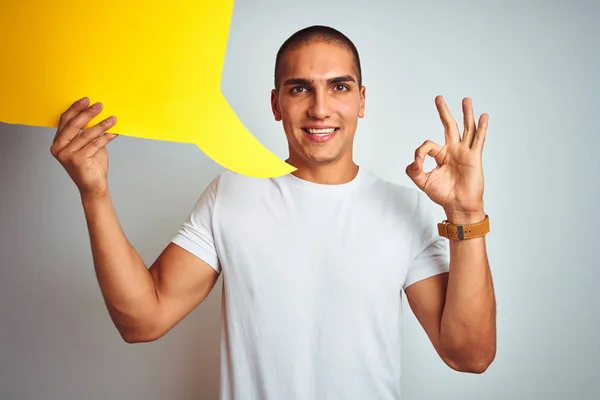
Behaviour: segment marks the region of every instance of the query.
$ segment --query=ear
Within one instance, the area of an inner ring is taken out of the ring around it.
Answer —
[[[272,111],[276,121],[281,121],[281,113],[279,109],[278,100],[278,94],[277,92],[274,88],[271,92],[271,103]]]
[[[364,86],[363,85],[360,89],[360,105],[358,115],[359,118],[363,118],[364,116],[365,107],[366,93],[366,87]]]

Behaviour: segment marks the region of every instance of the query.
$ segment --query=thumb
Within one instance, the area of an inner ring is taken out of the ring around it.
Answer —
[[[405,172],[414,183],[422,190],[427,179],[428,173],[425,173],[423,167],[423,163],[420,157],[418,155],[413,163],[409,164],[406,168]]]

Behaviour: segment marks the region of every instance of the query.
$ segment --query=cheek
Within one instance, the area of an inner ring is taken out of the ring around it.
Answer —
[[[286,123],[291,124],[295,122],[302,117],[302,108],[297,105],[286,104],[282,106],[281,112],[282,118]]]
[[[339,110],[339,114],[345,119],[343,120],[349,120],[353,121],[357,118],[360,111],[360,103],[354,103],[346,102],[342,104],[341,103],[338,109]]]
[[[281,104],[280,114],[282,119],[282,123],[285,130],[287,136],[292,135],[296,135],[297,126],[301,120],[300,110],[296,107],[289,104],[285,104]]]

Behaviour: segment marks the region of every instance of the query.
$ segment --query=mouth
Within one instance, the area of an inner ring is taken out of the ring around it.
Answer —
[[[325,136],[330,134],[334,132],[340,128],[336,128],[330,127],[332,128],[302,128],[305,132],[310,134],[312,135],[321,136]]]
[[[335,127],[304,127],[306,128],[302,128],[302,130],[310,135],[318,137],[325,137],[334,133],[340,129],[341,128]]]
[[[322,143],[327,141],[331,139],[340,128],[334,127],[307,127],[302,129],[307,135],[308,139],[312,141]]]

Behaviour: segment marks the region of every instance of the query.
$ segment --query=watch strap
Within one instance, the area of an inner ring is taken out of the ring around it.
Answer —
[[[484,219],[480,222],[469,224],[453,224],[446,220],[441,223],[438,223],[438,232],[440,236],[456,240],[466,240],[484,236],[486,234],[490,231],[489,218],[487,214]]]

